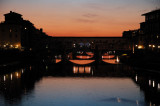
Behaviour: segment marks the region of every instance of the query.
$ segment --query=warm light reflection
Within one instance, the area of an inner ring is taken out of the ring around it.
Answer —
[[[11,81],[13,77],[13,76],[11,73]]]
[[[75,64],[83,65],[92,63],[96,60],[68,60],[71,62]]]
[[[24,71],[22,68],[22,73],[23,75]]]
[[[91,52],[86,52],[87,55],[93,56],[95,54]]]
[[[82,59],[89,59],[93,57],[94,56],[76,56],[77,58]]]
[[[77,73],[81,74],[85,74],[83,73],[90,74],[91,72],[91,67],[87,66],[74,66],[73,69],[73,73],[75,74],[79,74]]]
[[[142,45],[138,45],[138,49],[144,49],[144,46]]]
[[[111,59],[115,57],[115,55],[111,55],[105,56],[106,55],[102,56],[102,59]]]
[[[153,81],[153,87],[155,87],[155,81]]]
[[[158,89],[160,89],[160,84],[158,82]]]
[[[18,71],[16,75],[18,79],[19,76]]]
[[[118,64],[120,61],[118,55],[116,61]]]
[[[4,81],[6,81],[6,76],[4,74]]]
[[[118,64],[116,61],[116,59],[112,59],[108,60],[109,59],[103,59],[104,62],[111,64]]]
[[[61,61],[61,59],[56,59],[56,63],[62,62]]]

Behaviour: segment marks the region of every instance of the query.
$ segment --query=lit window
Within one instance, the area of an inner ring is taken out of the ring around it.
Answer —
[[[138,45],[138,49],[144,49],[144,46],[142,45]]]
[[[6,46],[7,45],[3,45],[5,49]]]

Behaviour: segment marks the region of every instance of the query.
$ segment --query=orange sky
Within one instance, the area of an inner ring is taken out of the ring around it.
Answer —
[[[22,1],[16,0],[13,1],[9,0],[2,0],[0,4],[0,21],[4,21],[4,19],[3,14],[7,13],[12,10],[13,11],[22,14],[24,19],[26,20],[30,20],[37,28],[43,28],[46,33],[51,36],[91,36],[97,36],[95,37],[104,36],[122,36],[122,32],[126,30],[133,29],[138,29],[139,27],[139,23],[144,21],[144,17],[141,16],[142,13],[148,12],[156,8],[159,4],[158,0],[154,0],[150,3],[149,0],[140,0],[142,1],[136,0],[91,0],[37,0],[26,0],[28,1],[20,0]]]

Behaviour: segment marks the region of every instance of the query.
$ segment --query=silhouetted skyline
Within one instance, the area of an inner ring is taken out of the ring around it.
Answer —
[[[4,1],[0,1],[0,10],[1,8],[0,17],[0,21],[4,21],[3,16],[3,14],[7,13],[12,10],[18,13],[21,13],[25,19],[29,20],[34,23],[34,24],[37,28],[41,28],[42,27],[47,34],[53,36],[108,36],[122,36],[122,32],[125,30],[134,29],[138,29],[139,27],[139,23],[143,21],[144,19],[145,18],[140,15],[142,14],[153,10],[157,8],[159,8],[160,1],[158,0],[140,0],[142,1],[136,0],[120,0],[116,1],[110,0],[51,0],[44,0],[34,1],[36,0],[22,1],[17,0],[11,1],[6,0]]]

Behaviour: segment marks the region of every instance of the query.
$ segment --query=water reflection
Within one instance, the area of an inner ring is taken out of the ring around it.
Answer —
[[[73,73],[76,74],[91,74],[92,73],[91,70],[92,72],[91,66],[73,66]]]
[[[78,106],[85,105],[93,105],[97,106],[100,105],[104,106],[109,105],[109,106],[114,105],[128,106],[133,105],[133,106],[140,105],[160,105],[160,100],[159,102],[160,94],[160,80],[159,75],[152,75],[149,73],[143,73],[135,71],[129,66],[121,65],[100,65],[96,66],[90,65],[61,65],[63,64],[47,65],[38,64],[36,65],[28,65],[23,68],[15,70],[15,72],[9,73],[4,75],[0,75],[0,106],[7,105],[26,106],[31,105],[29,106],[40,105],[80,105]]]
[[[71,62],[75,64],[82,65],[90,64],[94,62],[96,60],[68,60]]]
[[[159,86],[160,80],[159,75],[155,75],[154,73],[154,75],[150,75],[150,73],[147,73],[143,74],[139,72],[137,72],[135,79],[134,78],[135,83],[139,85],[141,90],[144,92],[145,98],[148,103],[152,106],[153,105],[157,105],[159,104],[160,106],[160,100],[159,102],[160,94]]]
[[[82,59],[90,59],[94,57],[89,55],[87,56],[79,55],[81,56],[76,56],[77,58]]]

